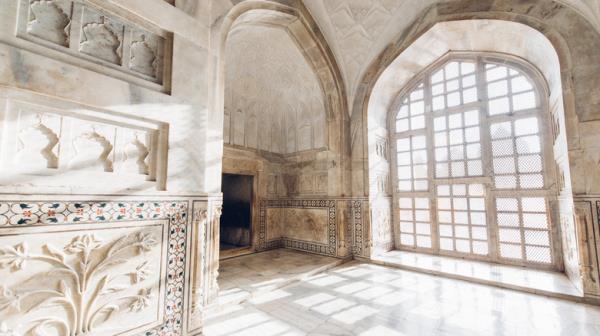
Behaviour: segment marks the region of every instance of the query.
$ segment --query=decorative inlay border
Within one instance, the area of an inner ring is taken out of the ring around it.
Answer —
[[[168,245],[167,276],[164,317],[164,323],[140,334],[146,336],[173,335],[182,335],[186,256],[188,219],[188,201],[167,201],[71,201],[59,202],[37,201],[0,201],[0,228],[50,225],[62,223],[98,223],[120,221],[159,219],[169,219],[168,233],[169,237]]]
[[[301,250],[324,255],[337,256],[337,208],[336,201],[332,200],[288,200],[261,200],[259,216],[260,220],[259,227],[259,239],[258,250],[265,250],[283,247]],[[312,242],[291,239],[286,237],[279,239],[267,241],[267,208],[297,208],[306,209],[313,208],[328,209],[328,244],[323,244]]]
[[[363,230],[363,208],[362,206],[363,202],[359,200],[348,201],[348,206],[352,212],[352,221],[353,233],[352,254],[355,255],[362,256],[363,252],[363,245],[364,241]]]

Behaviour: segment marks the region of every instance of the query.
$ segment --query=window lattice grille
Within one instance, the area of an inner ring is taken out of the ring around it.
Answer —
[[[547,203],[555,196],[548,180],[545,159],[553,154],[544,145],[546,123],[539,93],[528,73],[518,66],[501,61],[497,63],[474,57],[454,60],[424,74],[418,85],[402,99],[390,124],[395,128],[396,186],[394,195],[397,206],[395,223],[400,245],[405,248],[420,249],[434,253],[466,256],[510,263],[533,265],[554,265],[552,222]]]

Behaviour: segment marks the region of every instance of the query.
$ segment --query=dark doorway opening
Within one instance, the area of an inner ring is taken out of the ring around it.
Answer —
[[[253,194],[253,176],[232,174],[222,174],[223,207],[220,222],[220,246],[221,250],[230,250],[251,247],[252,202]]]

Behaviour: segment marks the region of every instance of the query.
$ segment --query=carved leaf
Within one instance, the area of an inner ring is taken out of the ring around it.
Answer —
[[[50,244],[46,244],[42,246],[42,248],[43,252],[48,255],[60,260],[60,261],[64,263],[65,261],[65,256],[63,252],[55,248],[51,245]]]
[[[120,309],[118,305],[111,304],[104,307],[94,314],[95,318],[91,321],[90,326],[92,329],[97,323],[95,322],[103,323],[105,322],[112,317],[115,313],[119,312]]]

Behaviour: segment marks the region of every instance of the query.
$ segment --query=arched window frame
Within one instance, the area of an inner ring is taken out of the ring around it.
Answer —
[[[557,183],[548,99],[549,91],[548,84],[539,70],[527,61],[513,55],[483,52],[448,52],[411,79],[398,94],[391,105],[388,114],[388,125],[391,148],[391,168],[393,199],[393,227],[397,249],[414,251],[522,266],[529,266],[541,269],[562,270],[563,264],[560,235],[558,222]],[[535,116],[539,120],[542,162],[542,173],[544,177],[544,188],[520,190],[510,189],[503,190],[494,188],[492,154],[484,155],[492,152],[489,128],[492,122],[507,121],[526,116]],[[484,184],[488,248],[490,253],[485,256],[440,250],[440,240],[436,190],[436,186],[442,184]],[[499,232],[497,222],[496,198],[517,197],[545,197],[548,220],[550,247],[552,261],[546,264],[524,260],[501,258],[500,253]],[[443,178],[436,178],[435,173],[433,114],[449,114],[474,110],[479,110],[481,154],[483,177]],[[536,108],[521,111],[502,115],[489,116],[484,63],[493,63],[516,69],[530,80],[538,103]],[[447,64],[454,61],[467,61],[476,63],[475,74],[478,100],[474,102],[432,112],[431,76]],[[427,173],[428,189],[423,191],[399,191],[398,186],[398,159],[397,140],[409,136],[425,135],[427,155]],[[404,198],[428,198],[431,234],[431,248],[416,247],[411,247],[400,244],[400,212],[399,199]],[[396,116],[405,99],[422,84],[424,88],[425,115],[425,128],[400,132],[396,131]]]

